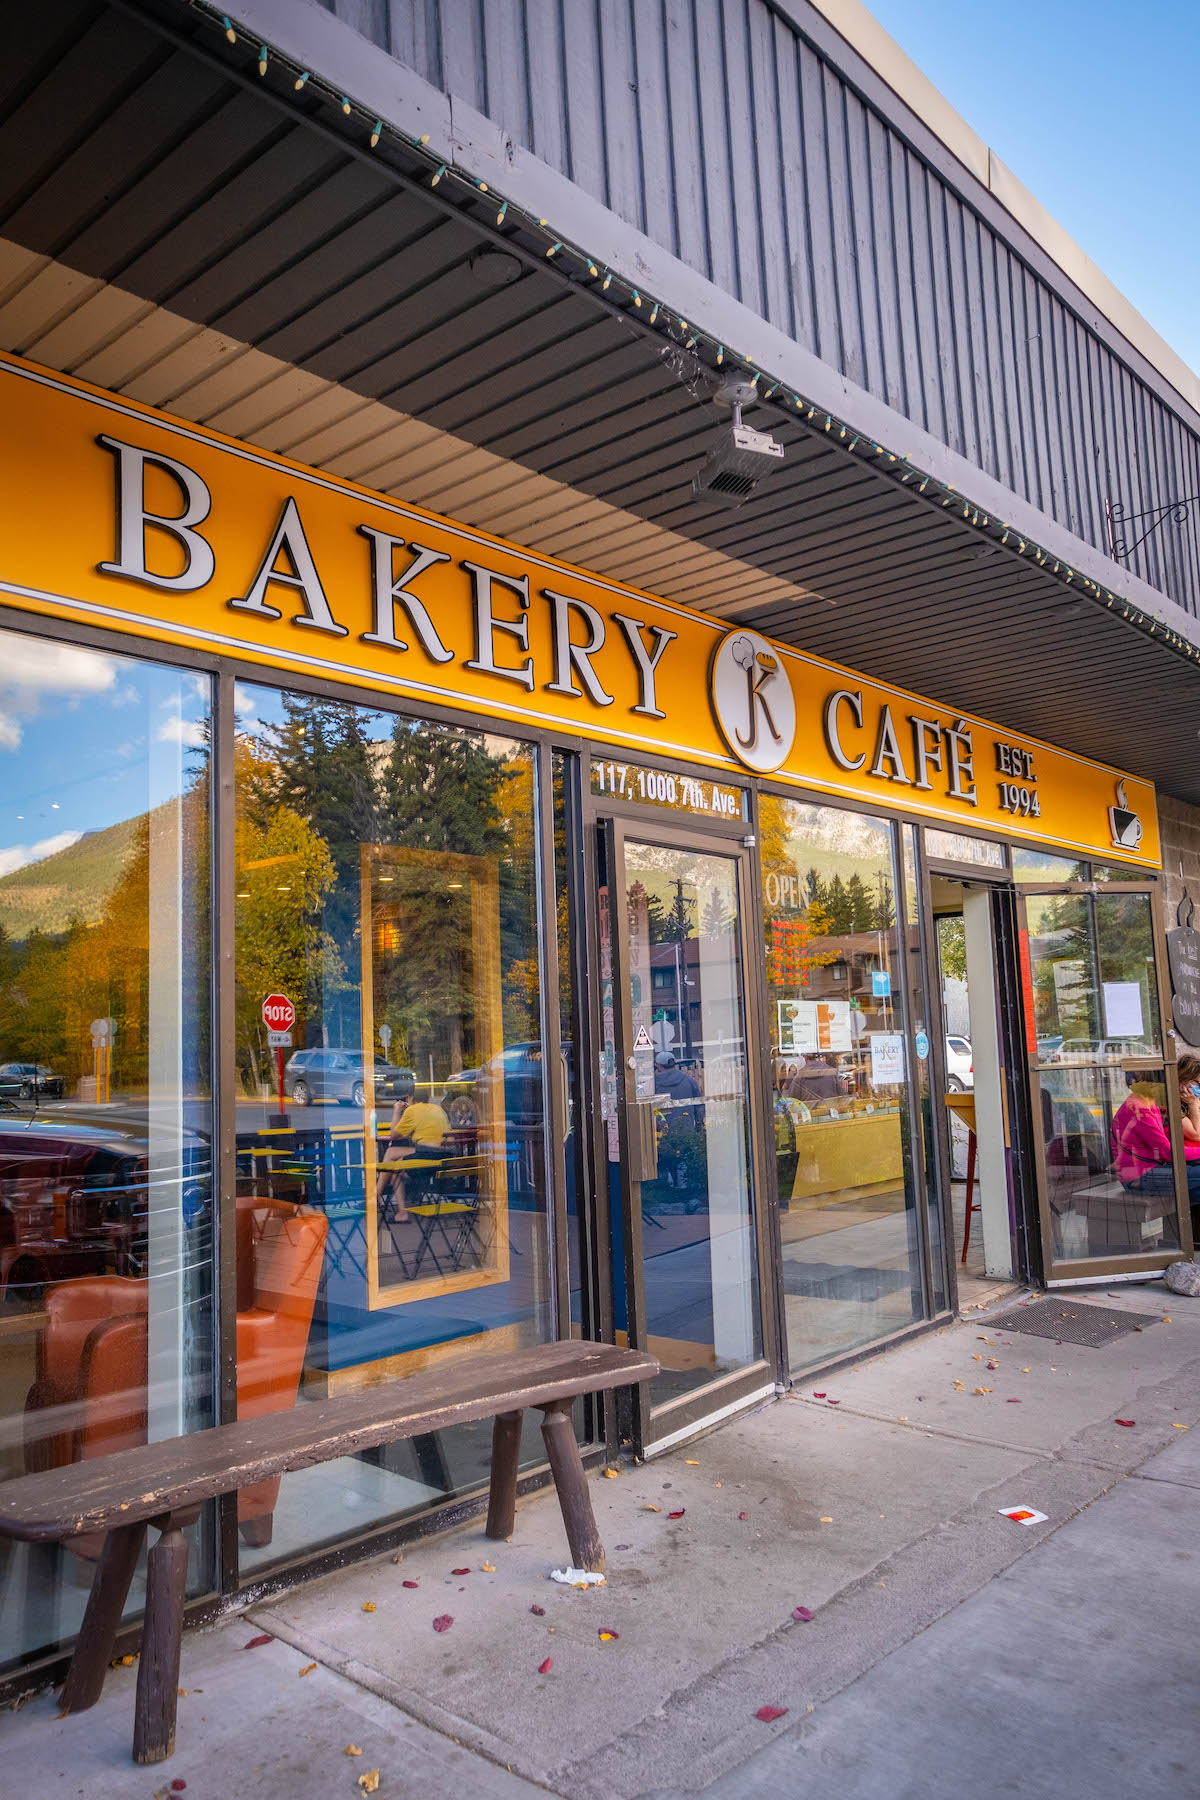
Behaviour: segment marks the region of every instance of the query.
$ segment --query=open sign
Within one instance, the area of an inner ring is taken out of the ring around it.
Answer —
[[[262,1020],[270,1031],[287,1032],[294,1026],[296,1015],[294,1005],[288,997],[280,993],[272,993],[265,998],[262,1005]]]

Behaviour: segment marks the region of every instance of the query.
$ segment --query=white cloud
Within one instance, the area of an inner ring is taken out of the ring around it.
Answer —
[[[61,695],[69,708],[77,706],[81,697],[113,693],[117,688],[117,663],[113,658],[96,651],[4,631],[0,636],[0,750],[16,751],[22,743],[24,722],[38,714],[45,696]]]
[[[180,715],[175,714],[162,722],[156,735],[157,742],[172,742],[195,748],[201,747],[205,741],[204,727],[200,721],[183,719]]]
[[[0,876],[6,875],[73,845],[84,835],[79,830],[67,830],[30,845],[19,845],[0,850]]]
[[[77,694],[109,692],[117,685],[117,667],[113,659],[102,653],[49,640],[5,633],[0,659],[0,686],[6,689]]]

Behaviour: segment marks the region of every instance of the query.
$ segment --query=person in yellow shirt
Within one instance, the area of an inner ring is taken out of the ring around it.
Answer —
[[[377,1181],[377,1203],[381,1202],[390,1188],[395,1194],[395,1221],[400,1224],[408,1220],[403,1177],[400,1171],[404,1161],[417,1157],[424,1159],[442,1158],[447,1152],[445,1141],[451,1130],[449,1118],[440,1104],[412,1099],[406,1102],[399,1101],[393,1106],[391,1126]]]

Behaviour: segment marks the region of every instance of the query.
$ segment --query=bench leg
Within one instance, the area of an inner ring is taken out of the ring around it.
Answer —
[[[133,1760],[142,1765],[164,1760],[173,1755],[188,1550],[182,1527],[191,1523],[199,1509],[190,1509],[153,1521],[162,1533],[147,1557],[147,1587],[141,1656],[138,1669],[133,1747]]]
[[[61,1709],[70,1713],[88,1709],[100,1699],[105,1674],[110,1663],[127,1596],[146,1533],[145,1521],[109,1531],[94,1575],[82,1625],[60,1699]]]
[[[572,1400],[564,1399],[543,1407],[542,1431],[565,1525],[573,1566],[590,1572],[604,1573],[606,1569],[605,1552],[596,1527],[588,1486],[572,1421]]]
[[[491,1539],[508,1539],[514,1530],[516,1494],[523,1412],[518,1410],[497,1415],[494,1421],[489,1499],[486,1534]]]

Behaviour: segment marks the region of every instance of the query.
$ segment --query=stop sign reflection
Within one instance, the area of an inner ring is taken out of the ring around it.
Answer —
[[[273,993],[265,998],[262,1005],[262,1018],[265,1025],[272,1031],[290,1031],[294,1024],[296,1015],[294,1005],[286,995],[279,993]]]

